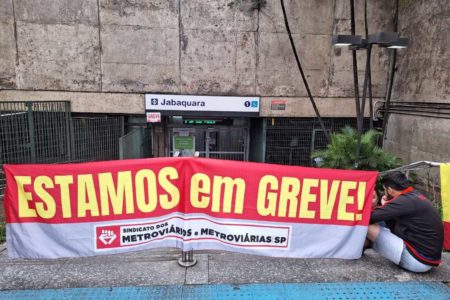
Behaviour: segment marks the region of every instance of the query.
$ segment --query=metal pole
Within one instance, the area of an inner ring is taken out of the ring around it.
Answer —
[[[27,109],[27,113],[28,127],[30,144],[31,160],[32,163],[36,163],[36,150],[35,135],[35,131],[33,113],[33,102],[28,102],[26,103]]]
[[[363,122],[365,106],[365,103],[367,92],[369,75],[370,69],[371,46],[369,43],[367,50],[367,55],[366,66],[364,82],[363,87],[363,93],[361,106],[360,113],[360,122],[358,122],[357,139],[356,151],[355,160],[355,169],[358,169],[359,167],[360,162],[361,138],[363,130]]]
[[[352,50],[352,59],[353,71],[354,87],[355,103],[356,111],[357,123],[357,127],[359,127],[360,117],[359,119],[360,113],[360,107],[359,90],[358,73],[357,58],[357,54],[356,50]],[[355,23],[354,4],[354,0],[350,0],[351,25],[351,35],[355,35],[356,30],[355,29]]]
[[[390,172],[395,171],[400,171],[409,170],[426,166],[431,167],[438,167],[443,163],[438,162],[428,161],[419,161],[410,164],[382,172],[380,172],[381,177],[382,176]]]
[[[73,140],[71,114],[71,107],[70,102],[65,102],[65,117],[66,135],[66,139],[68,155],[68,162],[72,162],[74,158],[73,144],[72,142]]]
[[[382,130],[382,137],[381,144],[383,145],[386,138],[387,131],[387,127],[389,116],[389,111],[393,84],[396,67],[396,56],[397,52],[394,48],[390,53],[391,55],[389,83],[386,97],[384,113],[383,119]],[[394,32],[397,32],[398,28],[398,16],[399,0],[396,1],[396,2],[394,22]]]
[[[194,255],[193,250],[189,250],[187,251],[182,251],[182,254],[178,261],[178,264],[183,267],[190,267],[194,266],[197,262],[197,261],[194,257]]]
[[[368,70],[368,87],[369,107],[369,113],[370,117],[369,128],[373,130],[373,108],[372,91],[372,87],[371,72],[370,65],[369,63]],[[367,41],[368,39],[368,28],[367,9],[367,0],[365,0],[364,3],[364,14],[365,34]]]
[[[190,267],[194,266],[197,262],[198,261],[194,258],[194,254],[192,249],[187,251],[182,251],[181,256],[178,260],[178,264],[183,267]],[[179,157],[181,153],[177,151],[174,155],[174,157]],[[194,157],[198,157],[199,153],[196,151],[194,155]]]

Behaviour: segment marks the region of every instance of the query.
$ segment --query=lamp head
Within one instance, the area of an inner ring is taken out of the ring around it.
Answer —
[[[368,43],[373,44],[383,45],[395,42],[399,40],[399,34],[396,32],[377,32],[379,33],[372,34],[368,36]]]
[[[398,38],[400,39],[396,42],[389,44],[386,45],[387,48],[394,49],[403,49],[408,47],[410,43],[409,39],[407,38]]]
[[[354,50],[367,49],[367,48],[369,44],[368,45],[368,40],[366,39],[361,39],[361,43],[349,46],[349,47],[350,50]]]
[[[334,35],[332,38],[332,43],[334,46],[341,47],[346,46],[357,45],[361,44],[362,39],[361,36],[357,35]]]

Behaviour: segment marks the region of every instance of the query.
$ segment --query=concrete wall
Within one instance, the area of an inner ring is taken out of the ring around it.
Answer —
[[[433,0],[431,1],[403,1],[400,11],[399,20],[399,29],[402,35],[407,36],[411,39],[411,46],[403,52],[399,52],[398,61],[398,70],[396,74],[392,101],[435,102],[450,103],[450,57],[449,53],[450,39],[449,31],[450,27],[450,7],[447,0]],[[450,119],[424,117],[399,114],[392,114],[389,120],[385,148],[403,159],[405,163],[423,160],[442,161],[450,162]]]
[[[234,1],[242,5],[230,5],[233,0],[168,0],[164,1],[150,0],[135,1],[125,0],[0,0],[0,90],[0,100],[54,99],[74,101],[74,111],[91,111],[95,108],[102,112],[124,112],[143,113],[143,93],[167,93],[213,95],[262,95],[262,116],[310,116],[314,115],[292,53],[285,27],[279,0],[267,0],[266,6],[259,11],[250,8],[250,0]],[[335,33],[350,33],[350,9],[348,0],[285,0],[292,32],[313,95],[317,98],[323,116],[354,116],[353,81],[351,66],[351,53],[346,49],[332,48],[331,37]],[[369,32],[392,30],[393,3],[389,0],[369,1]],[[376,98],[383,98],[385,93],[388,58],[384,49],[374,49],[372,66],[373,93]],[[273,98],[288,100],[286,111],[270,111],[270,102]],[[358,34],[363,34],[363,1],[356,1]],[[361,84],[365,57],[362,51],[359,56]]]

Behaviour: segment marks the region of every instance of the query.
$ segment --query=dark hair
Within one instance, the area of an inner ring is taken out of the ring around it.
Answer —
[[[382,185],[386,187],[390,187],[396,190],[400,191],[405,189],[409,187],[410,185],[407,178],[406,177],[402,172],[398,171],[392,171],[383,176],[381,180]]]

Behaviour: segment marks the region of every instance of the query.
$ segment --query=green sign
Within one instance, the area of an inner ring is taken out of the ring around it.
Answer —
[[[219,118],[215,119],[183,119],[183,124],[188,125],[204,125],[208,126],[215,125],[224,125],[229,126],[233,125],[233,119],[229,118]]]
[[[218,120],[204,120],[198,119],[200,120],[194,119],[186,119],[188,120],[183,120],[183,123],[187,125],[214,125],[218,124]]]
[[[194,151],[195,149],[195,137],[193,136],[175,136],[173,137],[174,141],[173,141],[175,151],[180,150],[190,150]]]

